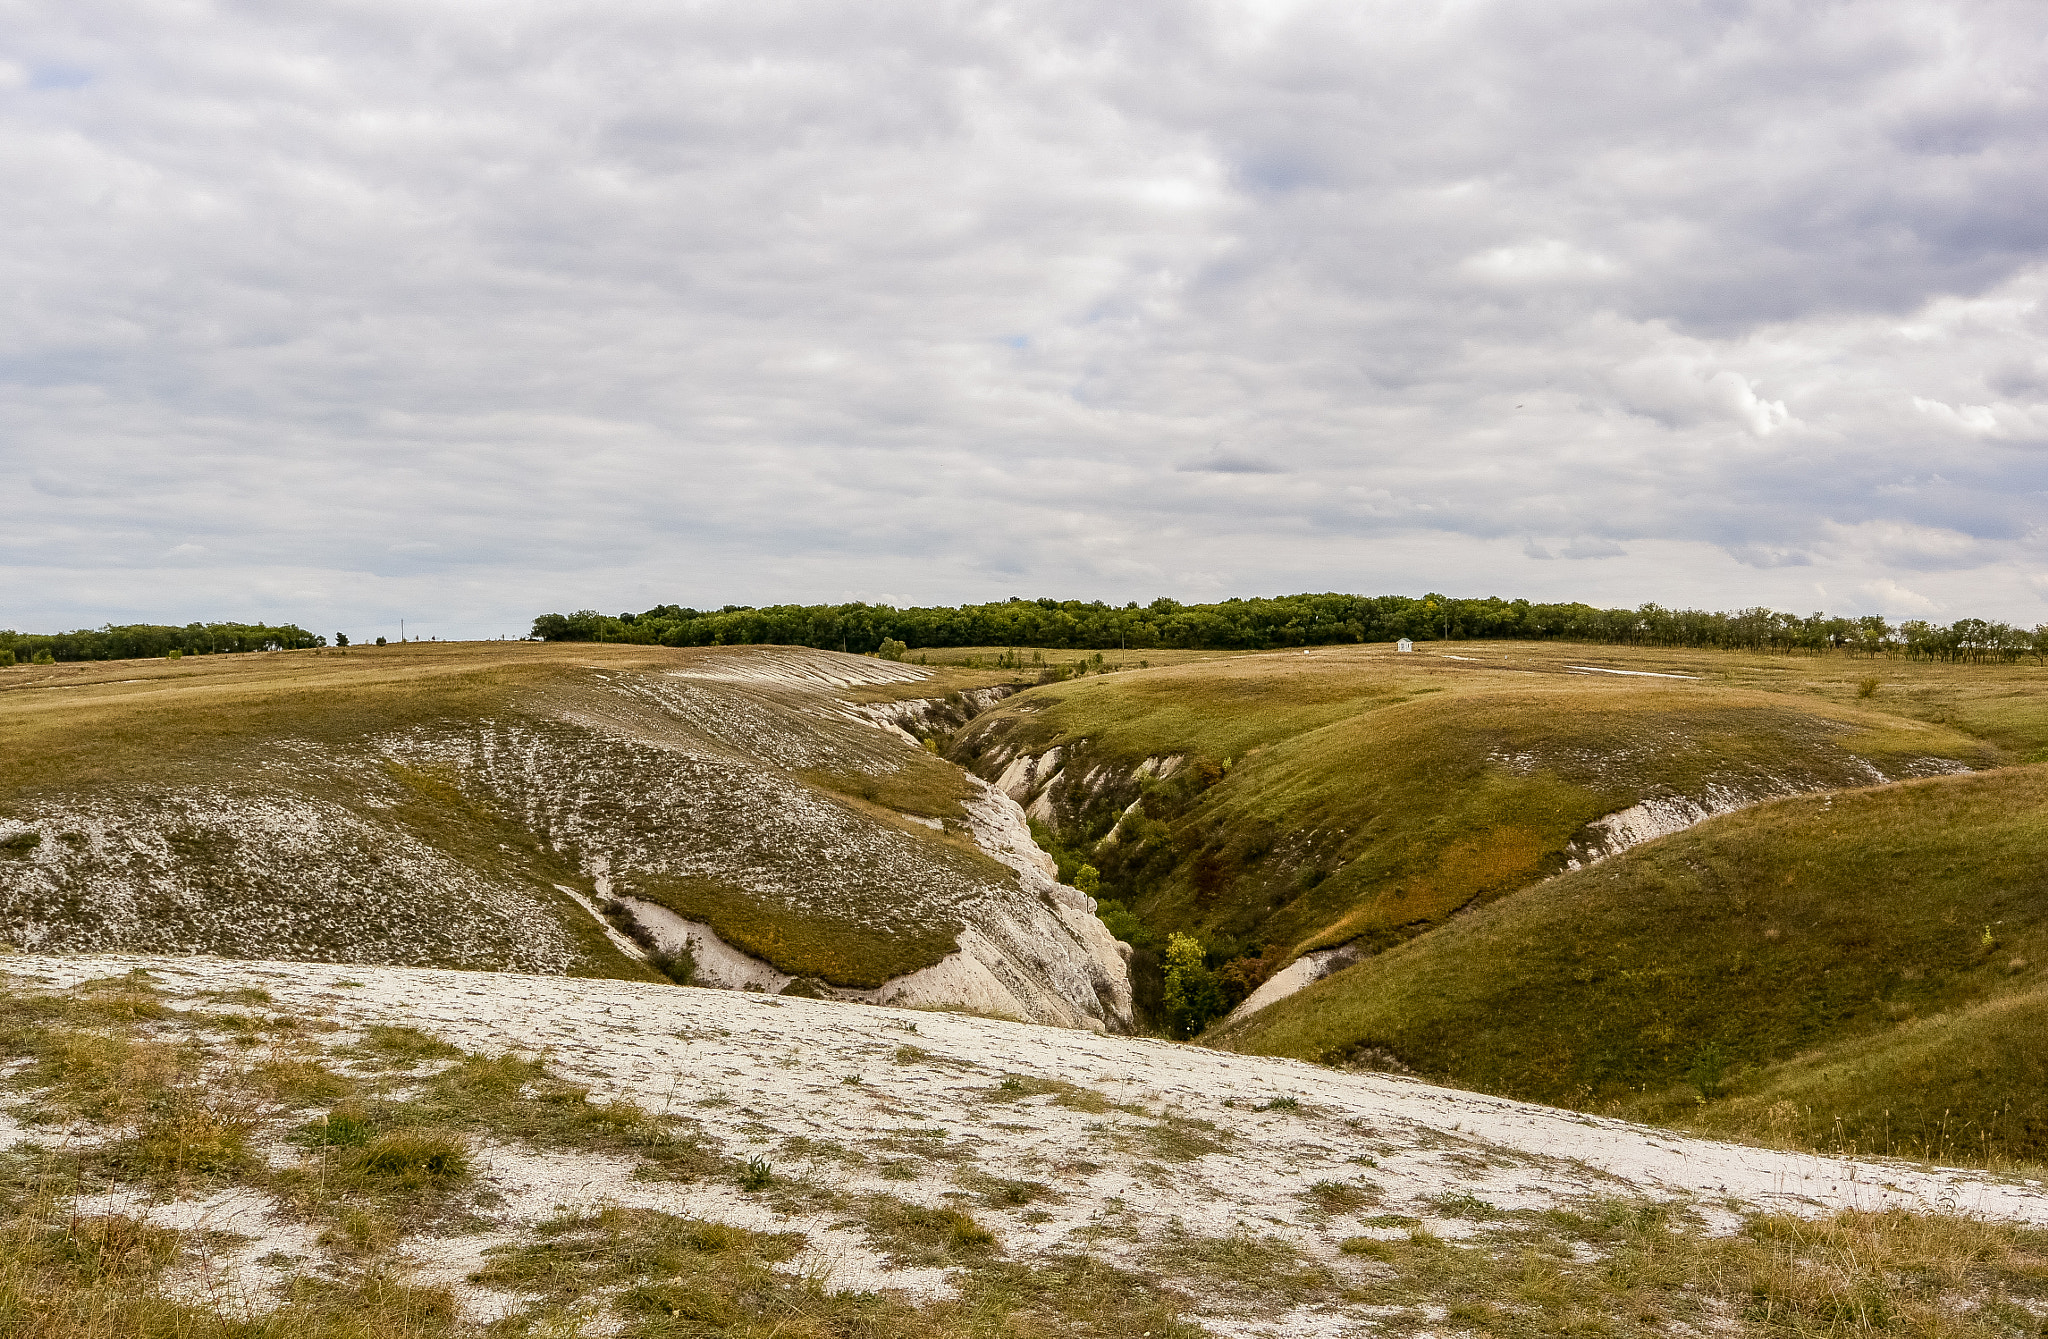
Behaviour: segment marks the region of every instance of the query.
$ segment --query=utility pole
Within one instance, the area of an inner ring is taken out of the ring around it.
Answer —
[[[405,630],[405,620],[401,619],[401,644],[407,640]]]

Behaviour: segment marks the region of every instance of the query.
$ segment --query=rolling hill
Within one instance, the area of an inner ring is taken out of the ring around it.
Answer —
[[[1081,894],[1056,884],[1014,805],[918,747],[890,716],[964,717],[963,692],[991,695],[1005,676],[923,668],[819,651],[418,644],[11,669],[0,674],[0,939],[37,951],[127,949],[647,978],[654,962],[714,984],[956,1006],[1077,1026],[1129,1027],[1128,977],[1122,957]]]
[[[1765,1139],[1945,1160],[2048,1160],[2048,869],[2048,766],[2035,765],[1782,800],[1724,816],[1511,895],[1217,1030],[1211,1041],[1252,1051],[1401,1069],[1471,1088]]]
[[[1949,725],[1882,709],[1847,692],[1819,693],[1761,678],[1731,657],[1586,657],[1583,649],[1461,644],[1458,655],[1399,655],[1381,647],[1251,655],[1034,688],[975,720],[950,743],[949,755],[1027,804],[1071,866],[1085,861],[1101,871],[1103,894],[1127,903],[1150,930],[1197,933],[1222,956],[1261,951],[1268,972],[1306,952],[1343,945],[1377,951],[1429,929],[1454,913],[1714,814],[1771,798],[1982,767],[2000,759],[1998,747]]]

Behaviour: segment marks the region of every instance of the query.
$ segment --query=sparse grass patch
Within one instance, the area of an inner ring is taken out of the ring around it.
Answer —
[[[425,1061],[460,1058],[464,1053],[458,1048],[414,1027],[402,1025],[373,1024],[366,1028],[359,1045],[343,1049],[342,1054],[373,1062],[380,1062],[390,1068],[411,1068]]]
[[[1199,1297],[1223,1299],[1238,1305],[1295,1305],[1336,1295],[1336,1284],[1328,1270],[1305,1259],[1295,1246],[1278,1238],[1239,1233],[1223,1238],[1190,1233],[1176,1224],[1147,1251],[1147,1264]]]
[[[536,1298],[541,1308],[562,1306],[609,1287],[684,1277],[748,1272],[785,1261],[803,1247],[803,1236],[797,1233],[761,1234],[723,1224],[642,1209],[609,1206],[590,1213],[572,1215],[539,1225],[534,1242],[496,1247],[488,1253],[489,1264],[472,1276],[474,1282]]]
[[[1299,1195],[1314,1211],[1325,1215],[1348,1214],[1378,1202],[1380,1197],[1380,1189],[1371,1183],[1322,1180],[1314,1183]]]
[[[991,1208],[1013,1210],[1040,1202],[1062,1202],[1066,1197],[1044,1182],[993,1176],[978,1169],[967,1169],[955,1175],[956,1183],[978,1196],[983,1204]]]
[[[549,1075],[542,1063],[508,1054],[499,1056],[463,1055],[459,1061],[425,1080],[417,1096],[406,1102],[372,1106],[367,1113],[383,1127],[414,1126],[465,1131],[542,1146],[631,1155],[643,1158],[659,1173],[685,1179],[716,1173],[723,1161],[677,1118],[656,1115],[628,1101],[592,1102],[588,1088]]]
[[[107,1125],[129,1125],[184,1100],[185,1090],[198,1081],[204,1050],[196,1046],[165,1041],[137,1040],[122,1031],[87,1031],[58,1027],[26,1030],[15,1037],[16,1046],[8,1048],[32,1056],[32,1062],[21,1074],[16,1083],[37,1090],[37,1115],[44,1119],[79,1118]]]
[[[1381,1261],[1388,1269],[1352,1287],[1351,1297],[1368,1305],[1398,1309],[1385,1323],[1396,1334],[1432,1328],[1425,1307],[1450,1302],[1457,1308],[1452,1319],[1469,1328],[1529,1335],[1664,1334],[1680,1327],[1806,1337],[1899,1335],[1925,1339],[2008,1339],[2040,1333],[2040,1315],[2048,1309],[2048,1233],[1967,1219],[1847,1212],[1819,1220],[1757,1215],[1735,1237],[1710,1237],[1663,1205],[1618,1201],[1522,1219],[1470,1244],[1455,1244],[1417,1231],[1404,1240],[1349,1239],[1342,1249]],[[1591,1259],[1574,1248],[1582,1242],[1597,1248]]]
[[[1187,1162],[1225,1150],[1229,1136],[1211,1121],[1169,1114],[1160,1120],[1143,1128],[1142,1137],[1145,1147],[1151,1156],[1166,1162]]]
[[[1468,1192],[1448,1192],[1435,1197],[1428,1202],[1430,1210],[1441,1218],[1475,1221],[1489,1221],[1501,1219],[1506,1216],[1498,1207]]]
[[[889,1196],[873,1195],[861,1202],[859,1220],[871,1245],[900,1265],[944,1266],[981,1262],[992,1254],[997,1246],[995,1235],[958,1209],[920,1207]]]
[[[378,1255],[392,1248],[403,1236],[403,1229],[389,1217],[369,1207],[347,1207],[338,1212],[332,1225],[318,1235],[317,1244],[334,1255],[346,1258]]]
[[[298,1142],[313,1147],[356,1147],[369,1143],[378,1133],[378,1124],[369,1112],[358,1106],[334,1108],[321,1117],[300,1127],[295,1133]]]
[[[998,1083],[981,1094],[982,1101],[1009,1102],[1050,1095],[1056,1104],[1070,1109],[1097,1114],[1110,1110],[1110,1100],[1096,1090],[1063,1080],[1009,1073]]]
[[[250,1082],[273,1100],[289,1106],[312,1106],[337,1102],[353,1094],[358,1086],[354,1081],[331,1070],[317,1060],[305,1055],[279,1054],[265,1058],[252,1067],[248,1076]]]
[[[238,1179],[259,1165],[248,1144],[255,1122],[252,1113],[238,1105],[231,1094],[203,1095],[181,1091],[147,1116],[132,1136],[95,1150],[88,1161],[96,1167],[118,1175],[158,1185],[187,1186],[194,1182]]]
[[[218,1003],[241,1004],[270,1004],[274,999],[268,990],[254,987],[243,987],[225,990],[200,992],[198,998]]]
[[[466,1179],[469,1174],[469,1151],[465,1142],[450,1134],[419,1130],[403,1130],[377,1136],[355,1147],[341,1162],[340,1171],[359,1175],[382,1189],[409,1191],[428,1187],[445,1188]]]

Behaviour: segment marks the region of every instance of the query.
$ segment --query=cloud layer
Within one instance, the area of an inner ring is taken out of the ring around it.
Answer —
[[[1100,5],[539,3],[0,0],[0,292],[0,480],[16,503],[0,542],[12,626],[209,617],[298,618],[324,631],[516,632],[541,608],[864,598],[926,602],[1050,593],[1148,600],[1338,587],[2048,620],[2048,103],[2048,59],[2035,4],[1557,3]]]

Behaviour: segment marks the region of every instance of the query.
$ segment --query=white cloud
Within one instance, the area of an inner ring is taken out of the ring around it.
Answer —
[[[1935,602],[1889,578],[1879,578],[1863,584],[1861,591],[1878,611],[1895,617],[1927,615],[1939,612],[1939,607]]]
[[[1624,408],[1681,429],[1719,420],[1733,424],[1756,436],[1766,436],[1793,421],[1784,401],[1761,399],[1747,377],[1733,370],[1705,366],[1686,358],[1665,355],[1632,363],[1615,371],[1612,379]]]
[[[1561,239],[1546,238],[1490,249],[1461,262],[1461,269],[1475,278],[1503,284],[1530,284],[1598,280],[1618,275],[1622,268],[1607,257],[1581,249]]]

